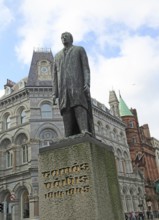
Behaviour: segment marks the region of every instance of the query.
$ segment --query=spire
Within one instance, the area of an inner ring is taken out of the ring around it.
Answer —
[[[121,118],[123,116],[133,116],[132,112],[130,110],[124,101],[121,96],[121,94],[119,94],[119,110]]]
[[[109,100],[110,110],[112,114],[118,117],[120,117],[119,110],[119,102],[117,98],[116,94],[114,90],[113,90],[109,92]]]

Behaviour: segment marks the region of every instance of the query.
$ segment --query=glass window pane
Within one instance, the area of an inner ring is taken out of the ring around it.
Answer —
[[[52,118],[52,109],[51,105],[48,104],[44,104],[41,106],[41,110],[42,118]]]

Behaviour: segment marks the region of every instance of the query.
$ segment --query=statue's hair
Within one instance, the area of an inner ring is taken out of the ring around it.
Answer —
[[[72,44],[73,42],[73,37],[71,33],[69,32],[65,32],[61,34],[61,36],[62,38],[62,35],[67,34],[70,36],[71,42]]]

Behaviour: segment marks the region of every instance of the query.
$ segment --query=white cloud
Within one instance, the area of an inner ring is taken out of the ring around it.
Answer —
[[[4,94],[4,90],[0,90],[0,99]]]
[[[104,103],[108,103],[108,91],[112,89],[120,90],[124,99],[130,101],[127,106],[137,108],[138,112],[141,112],[140,117],[141,123],[147,123],[148,119],[152,117],[150,112],[151,106],[155,106],[158,110],[159,105],[154,103],[159,103],[159,99],[154,94],[158,89],[157,83],[154,84],[153,76],[155,81],[159,81],[158,73],[159,67],[159,38],[153,38],[149,36],[140,36],[139,29],[145,27],[159,29],[159,0],[119,0],[93,0],[88,0],[83,2],[82,0],[56,0],[52,1],[48,0],[25,0],[20,2],[19,12],[23,23],[18,32],[20,40],[16,47],[17,56],[24,63],[30,64],[33,47],[51,47],[54,53],[62,48],[60,37],[61,33],[65,31],[70,31],[73,35],[76,43],[82,41],[89,44],[89,58],[91,69],[92,87],[91,89],[93,97]],[[105,54],[108,45],[111,47],[116,47],[120,50],[118,56],[109,58]],[[92,40],[89,33],[93,33],[94,36]],[[143,107],[147,114],[143,114]],[[145,100],[150,96],[150,100]],[[143,116],[146,115],[147,119]]]
[[[104,35],[110,35],[109,30],[110,25],[116,24],[116,23],[125,25],[131,29],[135,29],[143,25],[155,26],[159,27],[159,2],[156,0],[148,1],[150,0],[130,0],[126,1],[122,0],[119,1],[115,0],[98,0],[93,1],[89,0],[85,1],[83,4],[81,0],[72,1],[74,0],[69,0],[66,2],[63,0],[56,0],[52,1],[48,0],[43,1],[41,0],[26,0],[21,2],[20,11],[24,21],[24,24],[22,28],[20,28],[19,33],[21,40],[20,44],[16,46],[18,56],[26,63],[30,63],[30,57],[34,46],[45,46],[45,44],[51,45],[55,52],[61,47],[60,36],[61,33],[66,30],[71,32],[76,40],[77,41],[84,40],[85,33],[94,32],[97,38],[97,41],[103,38]],[[107,39],[112,40],[108,36]],[[114,31],[113,35],[116,33]]]
[[[10,23],[13,19],[13,16],[11,12],[7,6],[6,7],[5,2],[4,0],[0,0],[0,10],[1,8],[0,17],[0,31],[2,31],[6,26],[10,24]]]

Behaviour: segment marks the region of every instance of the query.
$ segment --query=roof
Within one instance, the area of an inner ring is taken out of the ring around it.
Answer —
[[[53,55],[51,51],[52,50],[40,50],[36,51],[34,50],[32,59],[29,73],[28,80],[26,86],[52,86],[52,81],[50,80],[39,80],[38,75],[38,69],[37,65],[39,61],[45,60],[49,61],[49,62],[52,67],[53,59]]]
[[[119,103],[119,102],[117,98],[116,94],[114,90],[113,90],[109,92],[109,103],[115,102]]]
[[[120,94],[119,103],[119,110],[121,118],[123,116],[133,116],[132,112],[130,110],[122,98]]]

